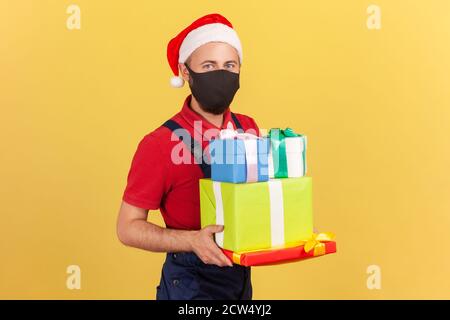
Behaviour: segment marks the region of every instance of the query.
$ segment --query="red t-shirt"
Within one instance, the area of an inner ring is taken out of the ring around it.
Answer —
[[[195,162],[190,150],[185,144],[172,136],[172,130],[162,126],[144,136],[139,143],[131,164],[127,179],[127,184],[122,199],[126,202],[137,207],[150,210],[160,209],[167,228],[193,230],[200,229],[199,179],[203,177],[203,173],[199,165]],[[171,118],[188,131],[195,140],[202,143],[203,148],[207,147],[208,141],[219,133],[220,129],[226,128],[231,121],[234,129],[238,129],[232,119],[229,107],[225,112],[222,128],[216,127],[190,108],[191,94],[185,100],[181,111]],[[259,135],[259,129],[255,121],[250,117],[234,113],[245,131]],[[174,163],[171,157],[174,146],[179,150],[175,154],[189,155],[190,163]]]

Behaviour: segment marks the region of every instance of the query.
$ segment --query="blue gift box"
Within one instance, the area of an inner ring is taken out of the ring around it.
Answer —
[[[211,166],[211,179],[214,181],[237,183],[246,183],[248,174],[247,169],[247,160],[246,149],[244,140],[238,139],[215,139],[210,142],[209,147]],[[257,182],[265,181],[269,181],[268,168],[268,160],[270,145],[269,139],[265,138],[258,138],[254,140],[256,144],[256,154],[252,154],[250,155],[254,160],[257,167]]]

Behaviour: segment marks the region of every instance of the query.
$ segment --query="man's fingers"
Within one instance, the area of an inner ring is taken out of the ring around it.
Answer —
[[[215,245],[213,249],[215,257],[223,264],[220,266],[233,266],[233,264],[231,262],[221,250],[220,248]]]
[[[212,264],[216,265],[221,266],[222,263],[219,258],[218,258],[213,254],[211,253],[202,261],[207,264]]]
[[[221,261],[221,265],[219,266],[233,266],[232,262],[228,259],[222,251],[213,240],[211,243],[211,247],[210,247],[214,255]],[[211,227],[217,228],[215,229],[220,231],[215,231],[218,232],[219,232],[223,230],[223,225],[215,225]]]
[[[231,262],[214,243],[213,245],[208,247],[205,251],[206,251],[204,256],[202,257],[202,261],[206,264],[213,264],[222,267],[228,266],[232,266]]]
[[[213,234],[211,233],[215,233],[222,232],[224,230],[224,226],[222,225],[210,225],[206,227],[206,229],[209,233]]]
[[[211,238],[204,243],[207,244],[207,254],[205,260],[202,262],[209,264],[214,264],[222,267],[227,266],[233,266],[232,262],[230,261]],[[210,235],[220,232],[224,230],[224,225],[209,225],[203,229]]]

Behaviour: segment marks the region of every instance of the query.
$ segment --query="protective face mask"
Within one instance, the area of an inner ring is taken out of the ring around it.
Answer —
[[[239,81],[239,73],[235,73],[227,70],[217,70],[201,73],[197,73],[191,70],[187,64],[186,65],[192,80],[188,82],[193,95],[200,104],[204,111],[214,114],[221,114],[228,108],[240,86]]]

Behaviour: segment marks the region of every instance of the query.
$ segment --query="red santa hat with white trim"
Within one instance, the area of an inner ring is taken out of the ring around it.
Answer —
[[[211,42],[222,42],[227,43],[237,50],[239,57],[240,63],[242,63],[242,47],[238,36],[231,23],[226,18],[219,14],[215,13],[206,15],[196,20],[190,25],[183,30],[176,36],[169,41],[167,48],[167,58],[174,75],[170,80],[171,86],[178,88],[184,86],[184,81],[179,75],[179,71],[178,64],[186,61],[193,51],[202,45]]]

